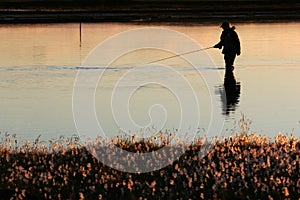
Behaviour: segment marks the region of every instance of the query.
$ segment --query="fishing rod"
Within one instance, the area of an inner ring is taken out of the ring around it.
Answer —
[[[197,52],[206,50],[211,48],[215,48],[213,47],[214,46],[200,49],[187,52],[180,54],[178,54],[171,56],[156,60],[146,63],[146,64],[150,64],[162,61],[173,58],[180,56],[181,56]]]

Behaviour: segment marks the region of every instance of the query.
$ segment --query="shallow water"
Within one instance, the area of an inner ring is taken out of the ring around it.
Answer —
[[[109,37],[127,30],[149,27],[149,26],[128,24],[82,24],[81,43],[78,24],[8,25],[0,25],[0,35],[2,39],[0,46],[0,112],[0,128],[2,132],[16,133],[22,139],[32,139],[41,133],[43,138],[57,138],[61,135],[69,136],[77,132],[73,118],[72,105],[72,96],[75,79],[78,71],[90,71],[91,76],[87,80],[92,78],[92,74],[100,71],[104,72],[95,91],[95,111],[97,119],[105,133],[109,136],[119,134],[121,130],[139,131],[141,129],[145,132],[151,129],[177,129],[182,119],[181,103],[177,97],[177,92],[183,94],[192,88],[195,92],[199,108],[200,117],[199,126],[200,130],[207,130],[210,122],[212,109],[211,98],[217,99],[217,110],[225,122],[224,127],[221,134],[230,134],[243,114],[252,121],[251,130],[271,137],[279,132],[300,134],[300,96],[298,92],[300,83],[300,63],[299,52],[300,40],[298,36],[300,31],[299,22],[285,23],[257,24],[255,23],[235,24],[242,44],[242,55],[236,59],[234,75],[237,81],[236,85],[224,89],[223,83],[224,71],[222,53],[217,49],[212,49],[194,54],[198,63],[195,67],[178,57],[153,64],[147,68],[146,63],[162,58],[174,55],[162,50],[154,49],[141,49],[130,52],[114,61],[108,69],[105,65],[85,66],[85,59],[96,46]],[[209,47],[218,42],[221,31],[219,27],[214,25],[174,26],[159,26],[159,28],[165,28],[181,32],[196,41],[203,47]],[[113,89],[115,85],[120,83],[121,78],[139,69],[143,69],[133,78],[129,78],[121,88],[120,92],[130,92],[138,80],[148,80],[148,84],[141,85],[136,89],[127,103],[129,115],[140,129],[136,130],[121,120],[127,119],[128,115],[118,112],[122,107],[122,98],[115,98],[112,103]],[[169,71],[163,69],[171,69],[180,74],[190,83],[189,88],[177,82],[178,80],[171,76]],[[214,80],[211,92],[202,76],[215,73],[219,74],[219,79]],[[190,49],[176,37],[170,37],[164,39],[173,44],[175,48]],[[105,50],[109,53],[113,53],[123,45],[119,43],[110,46]],[[166,87],[156,83],[167,79],[171,86]],[[113,103],[116,107],[118,116],[111,112]],[[226,91],[230,106],[224,101]],[[214,65],[205,60],[208,54]],[[171,66],[168,68],[159,68],[160,64]],[[192,114],[186,121],[193,121]],[[136,43],[142,43],[137,37]]]

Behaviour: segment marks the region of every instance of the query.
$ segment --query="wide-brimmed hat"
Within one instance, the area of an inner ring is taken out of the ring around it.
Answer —
[[[229,22],[225,21],[225,23],[224,21],[220,27],[223,28],[228,27],[229,28],[230,27]]]

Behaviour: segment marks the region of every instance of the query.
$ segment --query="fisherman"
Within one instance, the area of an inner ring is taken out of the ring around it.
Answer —
[[[220,41],[218,44],[214,45],[214,48],[219,48],[220,50],[223,46],[222,54],[223,52],[224,56],[226,71],[231,70],[229,71],[233,71],[234,69],[234,62],[236,55],[239,56],[241,52],[240,47],[240,43],[238,35],[235,31],[235,27],[233,25],[231,28],[229,22],[226,21],[222,23],[221,28],[223,28],[222,35],[221,33]]]

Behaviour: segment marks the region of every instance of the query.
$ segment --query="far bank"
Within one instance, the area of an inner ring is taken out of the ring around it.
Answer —
[[[5,2],[1,1],[0,6],[0,23],[38,23],[61,22],[143,22],[148,23],[173,22],[196,23],[200,21],[222,21],[225,19],[232,21],[238,21],[242,22],[249,21],[294,21],[300,19],[300,4],[296,1],[290,1],[286,2],[280,1],[241,1],[237,0],[233,1],[179,1],[142,1],[74,1],[49,1],[5,0]]]

